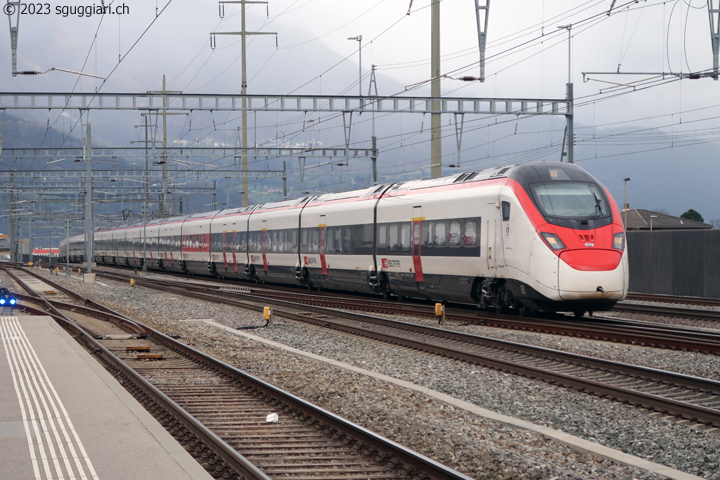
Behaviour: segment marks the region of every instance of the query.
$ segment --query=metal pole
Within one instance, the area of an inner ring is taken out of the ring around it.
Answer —
[[[29,244],[28,248],[29,258],[28,262],[33,262],[33,220],[34,206],[34,202],[31,202],[31,207],[29,219]]]
[[[626,232],[627,230],[627,211],[629,210],[627,202],[627,182],[631,180],[630,178],[625,178],[624,181],[624,203],[623,207],[624,213],[624,228]]]
[[[148,206],[147,202],[142,206],[143,224],[143,262],[142,271],[143,275],[147,275],[147,269],[146,260],[147,256],[146,245],[147,247],[146,238],[146,226],[147,224],[146,217]]]
[[[70,276],[70,244],[69,240],[70,224],[70,219],[66,220],[66,272],[66,276]]]
[[[167,151],[167,115],[168,99],[166,95],[164,95],[163,100],[163,145],[162,166],[162,174],[163,178],[162,193],[161,216],[165,217],[169,216],[168,193],[168,170],[167,162],[168,158]],[[166,78],[163,74],[163,92],[166,92]]]
[[[371,139],[372,141],[372,154],[371,159],[372,163],[372,167],[373,185],[377,185],[377,160],[378,156],[377,149],[377,140],[374,134]]]
[[[212,203],[212,208],[211,210],[213,211],[217,209],[217,195],[216,184],[216,180],[213,180],[213,184]]]
[[[567,151],[568,163],[574,163],[574,114],[573,110],[574,106],[573,95],[573,84],[568,82],[567,86],[568,112],[566,116],[567,124]]]
[[[247,82],[246,41],[246,29],[245,14],[246,4],[243,2],[241,6],[241,28],[242,32],[241,37],[242,41],[241,46],[242,61],[241,80],[242,108],[241,120],[242,134],[242,168],[243,172],[242,191],[242,206],[249,206],[249,200],[248,156],[247,153],[248,140],[247,129]]]
[[[145,176],[144,180],[145,184],[145,203],[147,204],[149,201],[149,166],[148,143],[149,138],[148,135],[148,119],[149,113],[144,115],[145,125]]]
[[[571,35],[572,23],[564,26],[559,26],[560,29],[567,29],[568,33],[568,81],[566,87],[566,97],[568,101],[568,110],[566,114],[567,128],[567,155],[568,163],[574,163],[574,141],[573,134],[574,115],[573,86],[571,72],[571,62],[572,58],[571,53]]]
[[[91,142],[91,125],[88,120],[87,127],[87,133],[85,154],[86,164],[86,194],[85,223],[86,227],[85,238],[85,244],[86,250],[85,252],[87,264],[86,273],[92,273],[92,263],[94,254],[93,235],[94,231],[93,218],[93,192],[92,169]],[[89,120],[89,112],[88,117]]]
[[[432,19],[431,26],[431,96],[438,99],[441,95],[440,70],[440,0],[432,0],[431,15]],[[439,178],[442,174],[442,158],[441,113],[431,113],[431,178]],[[434,99],[431,103],[431,110],[434,112],[440,110],[440,102]]]

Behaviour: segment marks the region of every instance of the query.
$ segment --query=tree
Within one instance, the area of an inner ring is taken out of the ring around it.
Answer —
[[[694,209],[690,209],[681,215],[680,217],[686,219],[699,222],[704,223],[704,220],[701,214],[700,214],[696,211]]]

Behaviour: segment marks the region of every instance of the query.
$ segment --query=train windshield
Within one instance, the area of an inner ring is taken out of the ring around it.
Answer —
[[[578,220],[585,225],[591,220],[610,217],[610,207],[599,185],[587,182],[555,182],[531,185],[532,190],[536,203],[546,218]]]

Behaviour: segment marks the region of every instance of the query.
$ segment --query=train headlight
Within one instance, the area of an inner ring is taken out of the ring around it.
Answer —
[[[1,299],[0,300],[0,305],[4,305],[6,302],[7,301],[3,298]]]
[[[613,237],[613,248],[618,250],[623,251],[625,246],[625,237],[624,233],[616,233]]]
[[[550,248],[556,251],[561,250],[566,248],[558,236],[552,233],[542,232],[541,234],[544,239]]]
[[[10,303],[11,305],[15,305],[16,304],[16,300],[13,298],[14,299],[10,299]]]

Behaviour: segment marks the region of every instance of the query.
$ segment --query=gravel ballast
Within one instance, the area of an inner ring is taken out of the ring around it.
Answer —
[[[164,333],[179,334],[184,342],[462,472],[474,478],[550,478],[651,479],[664,477],[574,450],[568,446],[531,431],[491,421],[418,392],[242,338],[201,322],[184,322],[193,319],[211,319],[233,328],[263,325],[260,313],[204,302],[114,282],[87,284],[60,275],[50,278]],[[273,326],[249,331],[254,335],[435,390],[486,409],[559,430],[659,464],[710,479],[720,479],[720,435],[680,422],[676,423],[631,406],[488,369],[276,318]],[[457,330],[694,375],[717,379],[720,362],[715,356],[655,349],[523,332],[515,332],[476,326],[454,326]]]

